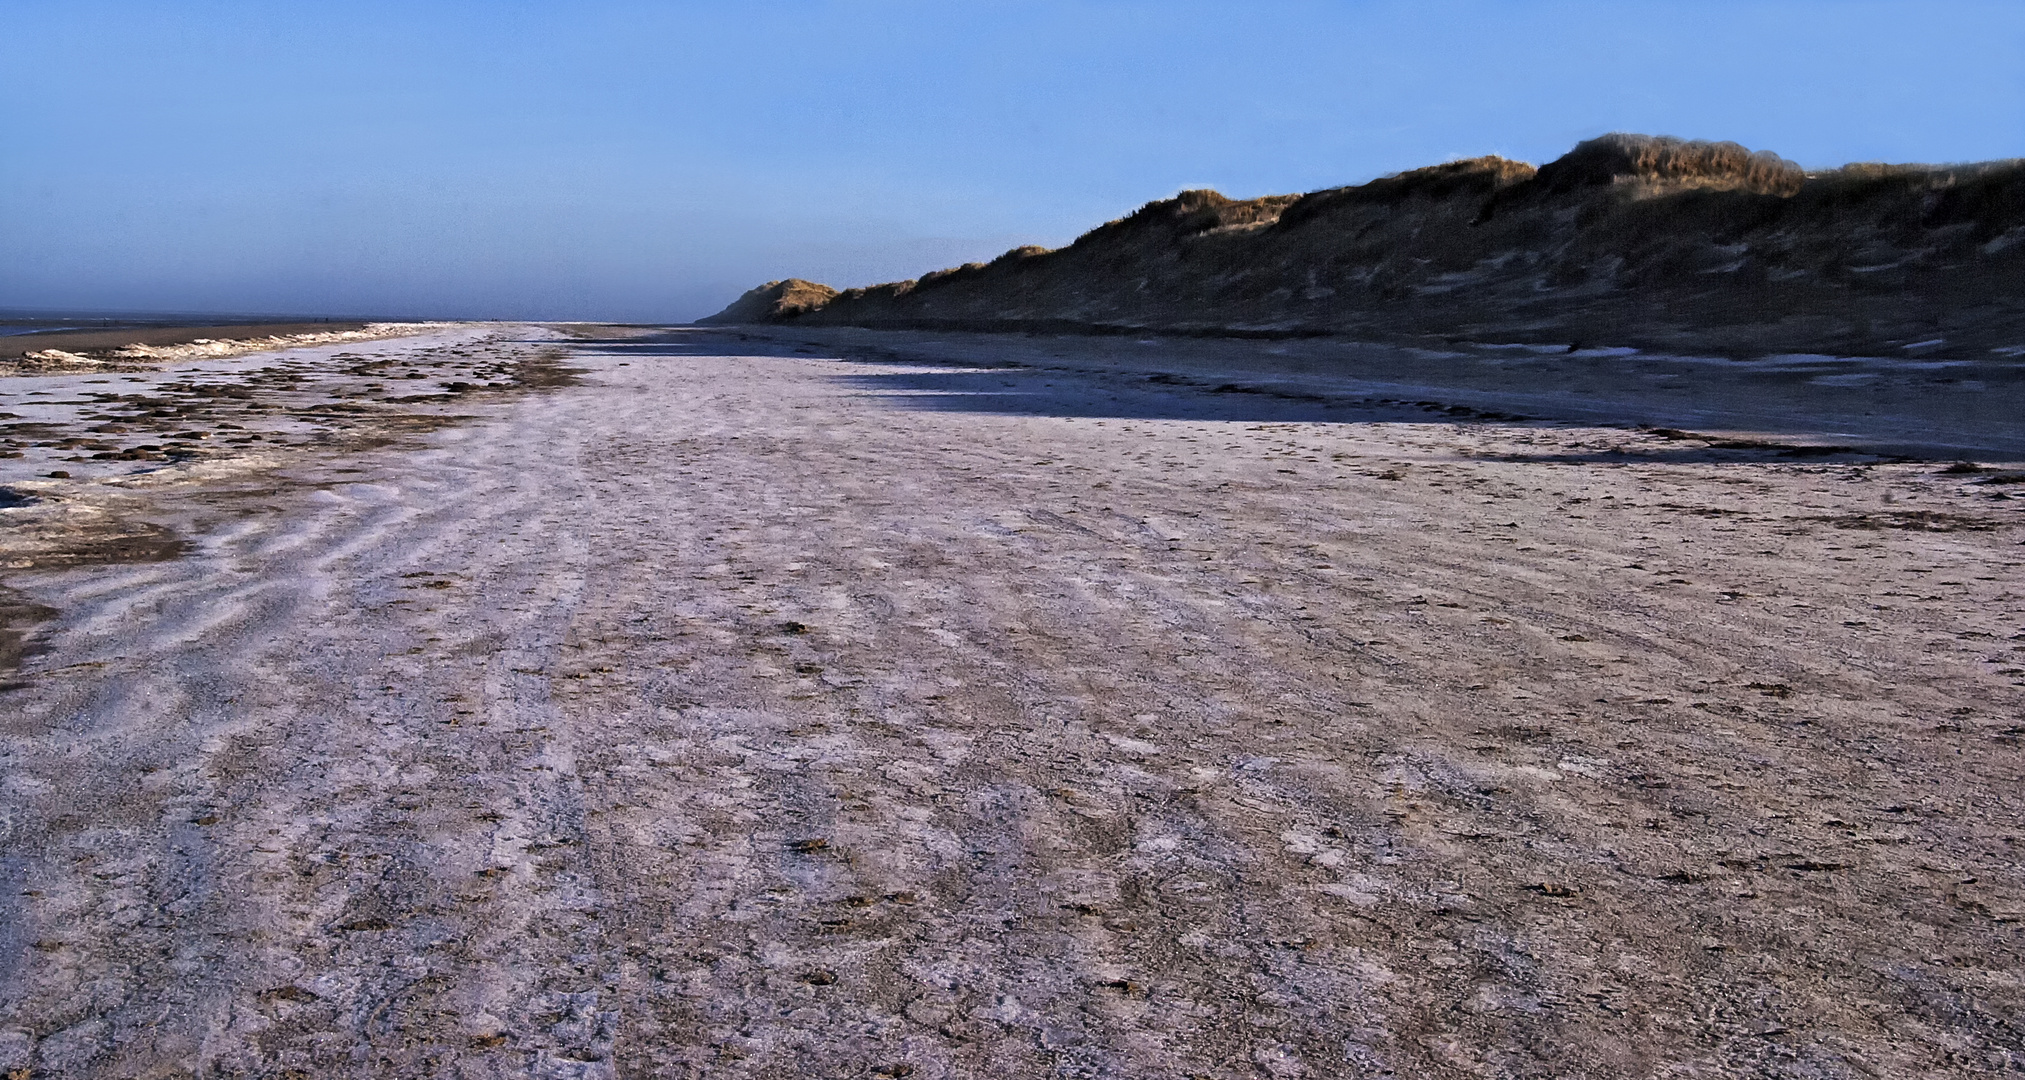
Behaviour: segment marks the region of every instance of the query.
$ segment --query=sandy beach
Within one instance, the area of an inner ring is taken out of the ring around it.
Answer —
[[[2018,862],[2025,773],[2020,384],[2005,363],[1795,357],[1761,364],[1459,347],[1453,356],[1286,343],[477,325],[122,373],[1,378],[0,664],[0,1007],[0,1074],[13,1076],[910,1077],[1984,1077],[2025,1069],[2025,875]]]

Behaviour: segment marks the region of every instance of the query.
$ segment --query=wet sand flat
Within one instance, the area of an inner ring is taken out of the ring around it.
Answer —
[[[617,332],[554,345],[580,377],[420,395],[375,391],[371,432],[304,437],[274,418],[288,447],[94,465],[50,481],[48,459],[0,476],[45,552],[57,505],[163,530],[182,546],[149,562],[27,560],[0,581],[42,620],[0,709],[0,1070],[32,1075],[1170,1077],[1395,1076],[1993,1076],[2025,1066],[2020,844],[2025,531],[2010,472],[1565,420],[1509,420],[1490,400],[1257,391],[1183,366],[1008,366],[975,346],[867,356],[860,341]],[[373,357],[301,358],[303,381],[383,379],[423,352],[499,371],[552,329],[375,343]]]

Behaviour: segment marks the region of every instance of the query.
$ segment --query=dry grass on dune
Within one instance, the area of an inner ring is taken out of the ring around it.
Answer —
[[[819,308],[837,295],[837,291],[831,287],[797,278],[769,282],[749,291],[732,305],[716,315],[700,321],[705,324],[729,324],[776,321]]]
[[[2025,307],[2012,283],[2025,273],[2025,163],[2009,161],[1960,166],[1854,165],[1812,174],[1773,154],[1730,144],[1613,134],[1588,142],[1541,168],[1493,156],[1450,162],[1348,187],[1246,200],[1198,189],[1150,203],[1053,251],[1031,247],[911,280],[835,292],[811,285],[762,303],[743,299],[710,322],[808,322],[878,327],[1276,333],[1618,344],[1742,353],[1781,351],[1876,352],[1941,340],[1942,355],[1979,355],[2025,341]]]

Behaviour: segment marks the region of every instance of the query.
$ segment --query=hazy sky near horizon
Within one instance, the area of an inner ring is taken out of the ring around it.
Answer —
[[[0,19],[0,307],[668,321],[703,316],[765,279],[799,275],[844,286],[904,278],[1032,242],[1056,246],[1149,200],[1204,185],[1241,197],[1342,185],[1459,156],[1497,153],[1540,163],[1613,129],[1736,141],[1821,168],[1852,160],[1961,161],[2025,155],[2025,2],[1828,0],[1279,2],[838,2],[708,3],[532,0],[279,2],[4,0]]]

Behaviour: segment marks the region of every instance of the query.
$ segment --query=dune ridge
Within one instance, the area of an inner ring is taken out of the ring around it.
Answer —
[[[1448,162],[1353,186],[1238,200],[1210,190],[1185,191],[1093,229],[1062,249],[1019,247],[995,258],[899,282],[842,290],[793,278],[755,288],[704,324],[789,323],[903,329],[1350,337],[1622,345],[1744,354],[1786,351],[1980,356],[2025,344],[2025,301],[2014,284],[2025,277],[2025,159],[1947,166],[1860,164],[1811,173],[1773,154],[1733,144],[1615,133],[1588,141],[1543,167],[1493,156]]]

